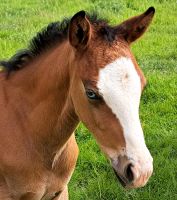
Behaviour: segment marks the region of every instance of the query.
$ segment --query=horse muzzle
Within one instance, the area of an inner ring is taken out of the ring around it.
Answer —
[[[126,188],[136,188],[145,186],[145,185],[149,179],[152,174],[153,170],[153,164],[152,157],[149,157],[149,159],[141,160],[143,161],[139,160],[136,161],[126,156],[119,156],[117,160],[118,161],[113,160],[112,163],[113,168],[117,177],[122,185]]]

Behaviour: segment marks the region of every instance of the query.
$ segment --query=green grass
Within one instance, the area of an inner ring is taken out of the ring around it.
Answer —
[[[24,1],[20,0],[0,0],[0,59],[9,57],[19,49],[24,48],[35,33],[52,21],[60,20],[65,16],[71,16],[76,12],[84,9],[88,11],[95,10],[101,15],[109,19],[111,24],[116,24],[127,18],[144,11],[150,6],[154,6],[156,10],[155,18],[149,30],[144,37],[131,47],[148,80],[148,85],[143,95],[141,103],[140,114],[147,144],[154,158],[154,173],[146,187],[135,190],[124,190],[117,181],[108,162],[101,153],[95,141],[87,129],[81,124],[77,131],[77,139],[80,149],[80,154],[75,172],[69,185],[70,200],[165,200],[163,199],[173,200],[177,200],[177,0],[146,0],[142,1],[132,0],[111,0],[107,1],[99,0],[78,0],[72,1],[58,0],[43,0],[39,1],[35,0],[28,0]]]

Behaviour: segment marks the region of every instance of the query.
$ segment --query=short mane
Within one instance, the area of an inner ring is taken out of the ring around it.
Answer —
[[[8,74],[9,72],[18,70],[22,68],[27,64],[34,58],[42,53],[46,50],[54,46],[55,45],[60,43],[67,39],[68,35],[68,30],[71,18],[66,18],[63,20],[64,21],[51,23],[34,37],[31,41],[28,48],[19,51],[13,56],[8,60],[0,61],[0,66],[2,66],[7,70]],[[90,14],[87,13],[87,16],[93,26],[99,27],[99,32],[106,40],[110,42],[114,40],[114,29],[108,25],[108,21],[104,19],[98,18],[96,13]]]

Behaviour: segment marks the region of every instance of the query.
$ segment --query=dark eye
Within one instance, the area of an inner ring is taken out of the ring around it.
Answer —
[[[87,89],[89,90],[86,90],[86,94],[89,99],[96,100],[101,99],[101,97],[92,90],[91,89]]]

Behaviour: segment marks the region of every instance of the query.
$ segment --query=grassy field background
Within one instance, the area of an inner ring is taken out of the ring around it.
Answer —
[[[131,47],[148,80],[148,85],[144,93],[141,101],[140,114],[147,144],[154,158],[154,173],[147,186],[141,189],[133,190],[126,190],[122,188],[115,177],[111,168],[108,162],[101,153],[95,141],[87,129],[81,124],[76,133],[78,142],[80,149],[80,154],[75,172],[69,185],[70,200],[162,200],[166,199],[171,200],[177,200],[177,0],[146,0],[142,1],[134,0],[111,0],[107,1],[99,0],[75,0],[71,1],[61,0],[0,0],[0,59],[9,57],[19,49],[26,47],[29,41],[35,34],[50,22],[60,20],[64,17],[72,16],[76,12],[83,9],[89,11],[96,10],[100,15],[108,18],[111,24],[116,24],[127,18],[145,11],[148,7],[153,6],[156,8],[156,13],[155,18],[149,30],[144,37]]]

